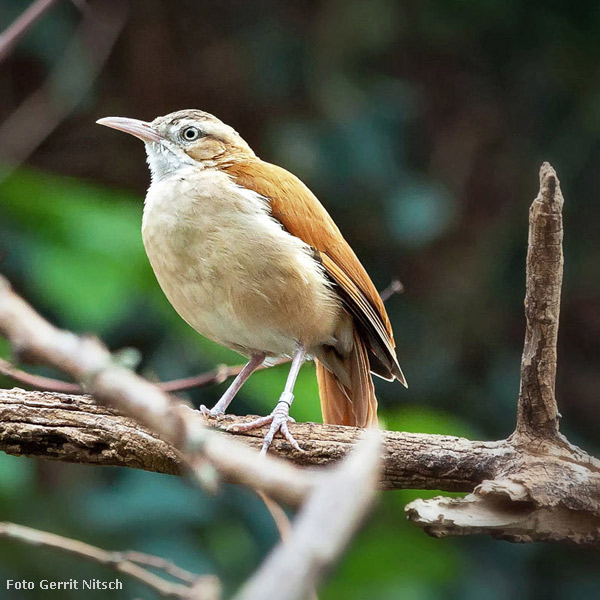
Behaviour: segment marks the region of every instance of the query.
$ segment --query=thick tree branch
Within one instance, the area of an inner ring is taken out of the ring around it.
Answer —
[[[96,405],[90,397],[13,389],[0,391],[0,449],[8,453],[87,464],[130,467],[177,475],[184,474],[185,466],[180,453],[149,430],[141,427],[131,418],[120,416],[112,409]],[[491,476],[509,459],[515,456],[515,450],[503,442],[472,442],[463,438],[447,436],[384,431],[383,438],[381,486],[385,489],[411,488],[456,491],[470,491],[482,480]],[[363,430],[356,428],[308,423],[291,424],[291,430],[300,442],[304,452],[298,453],[282,439],[276,438],[272,444],[275,452],[304,466],[323,466],[338,460],[347,454],[359,438]],[[222,433],[223,437],[240,438],[259,450],[264,432],[251,431],[244,434]],[[225,416],[211,423],[224,427],[233,423],[246,421],[248,417]]]
[[[556,499],[558,488],[547,490],[555,500],[543,505],[532,502],[532,495],[529,487],[511,477],[484,482],[475,491],[464,498],[437,497],[429,500],[415,500],[407,508],[408,517],[420,525],[434,537],[445,537],[451,535],[489,534],[496,538],[514,542],[551,541],[568,541],[574,544],[599,549],[598,532],[600,528],[600,516],[596,510],[578,510],[575,504],[568,507]],[[566,474],[563,465],[557,465],[557,469],[549,469],[563,479]],[[548,463],[540,461],[539,468],[548,469]],[[573,467],[571,475],[577,478],[578,468]],[[598,494],[597,485],[596,489],[587,491]]]
[[[21,455],[85,464],[129,467],[171,474],[182,475],[185,471],[185,464],[179,452],[172,446],[147,429],[143,428],[133,419],[119,415],[112,409],[98,405],[88,396],[79,395],[74,396],[45,392],[27,392],[17,389],[0,391],[0,449],[8,454]]]
[[[496,517],[488,522],[488,533],[516,541],[562,539],[567,538],[576,543],[594,545],[598,535],[594,525],[587,532],[583,524],[594,524],[600,512],[600,462],[581,452],[576,460],[561,449],[552,456],[526,454],[508,441],[481,442],[448,436],[385,431],[382,435],[382,460],[380,486],[385,489],[439,489],[449,491],[477,491],[467,498],[468,508],[459,507],[461,501],[444,498],[412,502],[408,515],[434,536],[482,532],[482,518],[498,510]],[[0,390],[0,448],[9,454],[26,455],[89,464],[125,466],[173,474],[184,474],[184,464],[177,451],[131,419],[117,415],[113,410],[95,405],[89,397],[16,390]],[[298,454],[281,439],[274,440],[274,451],[302,465],[323,466],[336,461],[348,454],[361,435],[361,429],[310,423],[292,424],[294,436],[299,440],[304,452]],[[254,431],[242,435],[248,443],[259,449],[262,442],[262,432]],[[215,425],[225,426],[249,418],[229,416],[214,421]],[[516,487],[529,493],[528,502],[507,491]],[[515,526],[502,519],[510,513],[521,527],[520,538]],[[554,539],[549,536],[549,522],[556,529]],[[510,476],[521,478],[518,484],[511,481]],[[475,502],[479,496],[485,499],[485,504]],[[464,517],[452,526],[459,513]],[[547,518],[539,520],[539,509]],[[452,509],[447,516],[442,508]],[[572,522],[566,517],[576,515]]]

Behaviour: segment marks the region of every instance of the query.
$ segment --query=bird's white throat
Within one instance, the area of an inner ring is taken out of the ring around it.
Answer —
[[[191,167],[195,167],[199,169],[203,168],[202,164],[192,158],[184,151],[175,144],[166,141],[161,143],[153,142],[147,142],[145,145],[147,160],[151,174],[151,178],[153,183],[167,178],[175,174],[182,169]]]

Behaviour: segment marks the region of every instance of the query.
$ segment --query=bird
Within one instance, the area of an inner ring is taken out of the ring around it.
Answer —
[[[252,373],[272,357],[291,357],[291,367],[282,393],[270,415],[231,427],[238,432],[269,425],[260,453],[265,454],[276,434],[282,435],[296,450],[302,451],[288,428],[296,378],[304,361],[314,357],[323,422],[361,427],[377,427],[377,404],[372,375],[407,385],[396,355],[393,331],[381,297],[362,264],[323,205],[301,180],[280,166],[261,160],[237,131],[213,115],[200,110],[187,109],[160,116],[150,122],[124,117],[104,117],[96,123],[133,135],[144,142],[151,177],[144,204],[142,223],[143,244],[159,285],[178,314],[200,334],[247,357],[248,362],[212,409],[200,406],[205,415],[221,416]]]

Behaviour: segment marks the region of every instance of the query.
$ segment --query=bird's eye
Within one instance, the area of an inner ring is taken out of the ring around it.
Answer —
[[[186,141],[191,142],[189,141],[194,141],[200,137],[200,131],[197,127],[190,126],[183,129],[182,134],[182,138]]]

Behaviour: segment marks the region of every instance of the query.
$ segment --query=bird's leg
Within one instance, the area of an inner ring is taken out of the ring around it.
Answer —
[[[296,450],[301,451],[300,447],[289,431],[288,426],[288,422],[293,420],[289,415],[289,411],[294,398],[293,390],[300,368],[306,357],[306,351],[304,347],[298,346],[293,356],[290,370],[283,393],[282,393],[276,406],[270,415],[255,420],[247,423],[233,425],[227,428],[228,431],[242,432],[261,427],[270,423],[270,427],[268,432],[265,436],[261,450],[261,454],[265,455],[276,433],[280,431],[283,436]]]
[[[266,356],[264,352],[252,354],[250,360],[243,368],[223,395],[214,407],[209,410],[206,406],[202,405],[200,407],[201,412],[208,416],[216,416],[224,414],[229,405],[243,385],[253,372],[257,370],[262,364]]]

